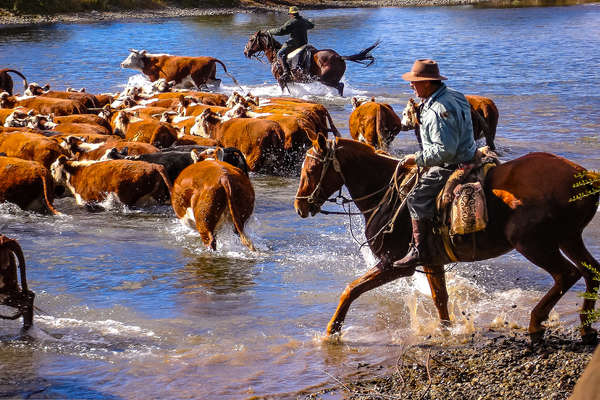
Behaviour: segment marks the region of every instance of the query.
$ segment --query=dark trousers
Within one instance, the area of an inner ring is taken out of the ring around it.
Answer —
[[[430,167],[428,171],[420,176],[417,185],[407,198],[406,202],[412,219],[433,219],[435,213],[436,201],[436,197],[443,188],[450,175],[454,172],[455,168],[435,167]]]

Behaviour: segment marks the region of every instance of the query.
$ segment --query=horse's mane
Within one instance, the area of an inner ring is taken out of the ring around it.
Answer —
[[[368,144],[352,139],[339,137],[335,139],[338,146],[343,147],[347,149],[352,149],[353,157],[362,157],[366,155],[371,155],[382,158],[396,161],[400,161],[398,158],[386,153],[380,152],[374,147]]]
[[[282,46],[282,44],[273,37],[273,35],[263,32],[261,32],[260,35],[264,35],[267,39],[267,41],[266,45],[274,49],[280,49]]]

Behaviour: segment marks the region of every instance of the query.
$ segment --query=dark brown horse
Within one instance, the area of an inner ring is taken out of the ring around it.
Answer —
[[[492,168],[485,179],[485,192],[488,210],[489,222],[485,230],[467,235],[456,235],[453,239],[454,252],[458,261],[472,261],[493,258],[515,249],[533,263],[550,273],[554,279],[554,285],[531,312],[529,332],[533,341],[542,340],[544,331],[542,324],[555,304],[582,275],[585,280],[587,291],[593,293],[600,283],[592,279],[592,275],[584,263],[598,270],[600,265],[587,250],[582,239],[582,231],[596,213],[600,190],[594,182],[574,189],[573,184],[583,179],[589,182],[600,179],[597,174],[587,171],[582,167],[561,157],[547,153],[532,153]],[[415,269],[392,268],[392,262],[404,256],[411,238],[411,225],[408,210],[404,206],[394,221],[395,207],[386,207],[382,200],[396,170],[401,178],[407,171],[396,159],[377,153],[373,147],[353,140],[337,138],[331,141],[319,136],[307,152],[294,205],[297,212],[302,218],[318,213],[322,204],[332,194],[345,185],[365,220],[365,234],[371,249],[380,261],[364,275],[348,285],[341,296],[339,304],[327,327],[327,335],[339,333],[351,303],[365,292],[401,277],[413,275]],[[434,265],[423,265],[441,321],[449,322],[448,301],[443,265],[452,262],[446,252],[439,252]],[[583,301],[581,334],[584,341],[595,342],[597,335],[586,317],[586,313],[594,309],[595,300],[587,299]],[[477,247],[473,249],[473,234]]]
[[[312,60],[309,71],[304,72],[296,70],[291,71],[291,82],[305,82],[318,81],[326,85],[337,89],[340,96],[343,96],[344,85],[340,81],[346,70],[346,60],[364,64],[368,66],[374,62],[374,58],[369,52],[379,45],[379,40],[371,46],[363,50],[356,54],[348,56],[342,56],[332,49],[328,49],[316,50],[312,55]],[[257,58],[263,52],[271,66],[271,70],[273,75],[277,80],[282,90],[287,86],[287,82],[280,79],[283,71],[277,59],[277,53],[282,45],[269,34],[265,32],[258,31],[251,36],[244,49],[244,55],[249,58],[253,56]]]
[[[33,302],[35,295],[28,288],[26,276],[26,269],[24,257],[21,247],[16,240],[0,235],[0,305],[5,305],[18,309],[16,314],[9,316],[0,315],[1,319],[16,319],[23,316],[23,329],[26,330],[33,326]],[[17,261],[20,274],[17,274]],[[19,276],[21,281],[19,286]]]

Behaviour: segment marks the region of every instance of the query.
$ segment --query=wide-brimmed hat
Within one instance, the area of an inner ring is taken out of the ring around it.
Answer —
[[[442,80],[446,80],[447,78],[440,75],[438,65],[436,62],[430,59],[420,59],[416,60],[412,67],[410,72],[405,73],[402,75],[402,79],[409,81]]]
[[[288,14],[298,14],[299,12],[299,10],[297,6],[290,6],[289,9]]]

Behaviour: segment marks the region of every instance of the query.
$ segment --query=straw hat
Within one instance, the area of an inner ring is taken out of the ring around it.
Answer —
[[[447,78],[440,75],[438,65],[436,62],[430,59],[420,59],[415,61],[410,72],[408,72],[402,75],[402,79],[413,82],[415,81],[436,80],[446,80]]]
[[[288,15],[289,14],[298,14],[299,12],[299,11],[298,7],[294,6],[290,6],[289,9]]]

